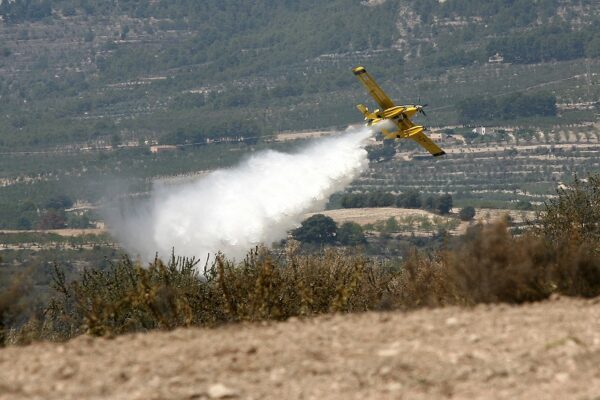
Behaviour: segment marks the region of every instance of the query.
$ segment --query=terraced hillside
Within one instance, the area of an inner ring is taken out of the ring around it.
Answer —
[[[80,1],[19,0],[0,4],[0,155],[0,228],[29,229],[36,227],[47,203],[57,196],[68,196],[76,205],[101,203],[107,199],[144,195],[154,179],[191,174],[233,164],[253,152],[267,148],[291,150],[303,142],[272,142],[298,131],[338,129],[362,120],[353,106],[359,102],[372,103],[349,71],[356,64],[365,64],[395,100],[428,103],[428,117],[417,121],[455,139],[441,141],[449,154],[446,159],[408,162],[414,149],[405,143],[396,147],[396,161],[372,163],[371,171],[351,188],[357,191],[380,189],[398,192],[415,187],[424,192],[452,192],[456,204],[513,208],[521,201],[536,204],[551,196],[560,182],[597,170],[595,142],[598,134],[597,102],[600,97],[599,5],[593,1],[550,0],[538,1],[401,1],[261,2],[253,4],[237,0],[196,2]],[[554,102],[548,115],[532,112],[526,103],[540,98]],[[181,151],[156,155],[148,152],[154,144],[179,144]],[[470,130],[481,125],[497,132],[480,138]],[[490,103],[506,106],[502,113],[490,113]],[[87,219],[101,218],[92,209]]]
[[[360,192],[376,190],[402,192],[413,189],[426,193],[452,193],[456,206],[469,205],[496,208],[519,208],[529,203],[534,206],[542,203],[555,195],[558,188],[564,183],[572,181],[574,176],[584,177],[599,170],[600,145],[597,128],[592,126],[584,126],[565,131],[556,129],[534,134],[515,133],[510,136],[505,133],[493,133],[477,137],[471,143],[464,143],[456,138],[445,138],[442,142],[448,154],[442,158],[436,159],[410,151],[402,151],[403,142],[398,144],[399,148],[394,158],[390,160],[372,163],[369,172],[354,182],[349,190]]]
[[[466,0],[447,2],[394,0],[366,2],[355,0],[284,2],[262,1],[252,5],[238,0],[197,2],[79,1],[16,0],[3,2],[0,8],[0,101],[3,111],[0,121],[0,147],[7,149],[79,144],[102,145],[135,142],[194,143],[213,137],[258,137],[281,131],[345,125],[360,119],[352,106],[366,97],[348,70],[357,64],[366,64],[395,97],[404,102],[428,101],[433,111],[428,125],[445,125],[463,122],[455,105],[462,99],[483,95],[500,96],[516,92],[539,93],[547,90],[568,108],[551,124],[594,120],[595,103],[600,95],[597,75],[600,52],[599,11],[597,1],[556,0],[506,2],[498,0],[483,3]]]

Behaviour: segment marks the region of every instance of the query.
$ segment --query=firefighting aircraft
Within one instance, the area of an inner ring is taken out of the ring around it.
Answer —
[[[429,152],[435,157],[447,154],[428,137],[424,133],[425,127],[413,124],[410,118],[418,112],[424,114],[423,106],[419,105],[402,105],[396,106],[370,75],[363,66],[359,66],[353,69],[353,72],[364,85],[371,96],[374,98],[381,108],[370,112],[366,106],[362,104],[357,105],[357,109],[364,115],[368,127],[386,121],[390,121],[394,123],[398,130],[391,132],[383,127],[381,130],[385,139],[405,138],[409,138],[415,141]]]

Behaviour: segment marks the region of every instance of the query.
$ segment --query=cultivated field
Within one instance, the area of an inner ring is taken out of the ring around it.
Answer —
[[[451,140],[444,140],[439,143],[448,152],[446,156],[434,159],[422,151],[412,149],[409,142],[401,141],[394,159],[390,161],[372,162],[369,171],[352,184],[350,190],[361,192],[376,190],[398,192],[416,190],[422,193],[452,193],[455,206],[462,207],[467,205],[482,208],[515,209],[519,201],[539,205],[555,196],[556,190],[561,184],[571,182],[575,174],[582,178],[599,170],[600,145],[597,140],[600,131],[593,127],[579,128],[578,134],[569,140],[570,135],[549,131],[544,134],[521,133],[517,134],[518,141],[507,136],[495,135],[477,138],[473,143],[466,144]]]
[[[464,234],[468,227],[477,223],[491,223],[509,217],[513,224],[522,224],[535,218],[535,211],[520,211],[504,209],[476,209],[476,215],[472,221],[459,221],[457,215],[459,209],[453,209],[453,214],[446,216],[441,216],[429,211],[418,209],[409,209],[390,207],[382,207],[380,208],[356,208],[329,210],[317,213],[306,214],[306,218],[315,214],[323,214],[330,217],[339,225],[348,222],[354,222],[363,226],[380,222],[384,222],[390,218],[395,218],[399,225],[401,233],[414,233],[418,235],[429,235],[438,230],[447,226],[452,226],[450,234]],[[419,229],[429,220],[428,229]]]

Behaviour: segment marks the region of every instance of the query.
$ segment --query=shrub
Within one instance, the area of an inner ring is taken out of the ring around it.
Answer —
[[[418,191],[410,190],[398,195],[396,203],[397,207],[406,208],[412,208],[416,209],[420,208],[422,204],[421,197]]]
[[[435,204],[435,208],[441,215],[450,213],[453,205],[453,200],[451,195],[450,194],[446,194],[438,197]]]
[[[600,243],[600,176],[590,176],[585,182],[575,177],[574,183],[569,187],[557,190],[558,197],[547,202],[543,211],[539,214],[537,223],[534,229],[540,234],[557,243],[573,241],[583,241],[595,244]]]
[[[474,218],[476,213],[475,209],[471,206],[467,206],[467,207],[462,208],[459,213],[459,218],[463,221],[470,221]]]
[[[348,246],[354,246],[364,244],[366,243],[366,239],[361,226],[354,222],[344,222],[340,227],[337,232],[337,238],[339,242],[343,245]]]
[[[318,255],[299,256],[297,242],[291,241],[286,251],[286,260],[278,264],[268,250],[260,247],[249,253],[242,263],[236,264],[219,255],[211,266],[205,266],[202,274],[195,260],[174,257],[166,264],[157,259],[146,268],[125,258],[106,271],[85,271],[81,279],[68,283],[60,270],[56,270],[54,287],[58,290],[46,313],[45,330],[40,331],[40,336],[65,339],[84,333],[96,335],[111,335],[153,329],[170,329],[178,326],[209,325],[237,321],[253,321],[265,319],[284,319],[292,316],[311,315],[328,312],[362,311],[379,308],[388,280],[385,270],[359,256],[354,256],[330,249]]]

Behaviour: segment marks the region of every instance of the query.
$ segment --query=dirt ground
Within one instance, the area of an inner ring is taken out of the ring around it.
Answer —
[[[355,208],[327,210],[321,212],[306,214],[305,217],[307,218],[312,215],[317,214],[323,214],[328,216],[335,220],[337,224],[342,224],[345,222],[355,222],[361,225],[373,223],[380,221],[385,221],[391,217],[398,218],[402,218],[410,215],[432,217],[436,215],[425,210],[415,209],[407,209],[391,207],[381,207],[379,208]]]
[[[112,339],[81,337],[64,344],[46,343],[0,349],[0,399],[194,399],[227,398],[252,399],[538,399],[600,399],[600,300],[580,300],[557,298],[546,302],[514,307],[505,305],[481,306],[471,309],[446,308],[405,313],[399,312],[327,316],[276,323],[232,325],[215,329],[188,329],[123,336]]]
[[[326,210],[321,212],[305,214],[305,219],[315,214],[323,214],[332,218],[336,223],[340,225],[346,222],[355,222],[361,225],[369,224],[386,220],[393,217],[400,221],[403,218],[410,216],[434,218],[439,218],[440,216],[432,212],[419,209],[408,209],[392,207],[381,207],[379,208],[357,208]],[[461,221],[459,226],[450,233],[458,235],[465,233],[469,226],[479,222],[484,223],[488,223],[500,220],[509,215],[514,223],[522,223],[526,220],[533,220],[535,217],[535,212],[531,211],[521,211],[497,209],[476,209],[476,214],[474,220],[469,222]],[[412,230],[415,234],[425,236],[430,236],[432,232],[421,232]],[[453,209],[452,212],[457,215],[460,209]]]
[[[86,228],[84,229],[61,229],[39,230],[0,230],[0,233],[7,234],[32,233],[51,233],[66,237],[70,237],[86,235],[98,235],[106,233],[106,229],[102,228]]]

